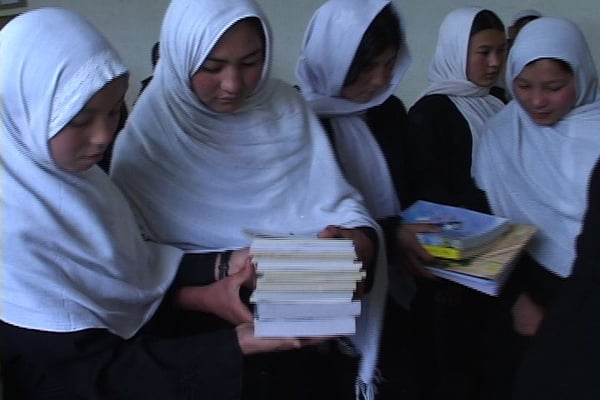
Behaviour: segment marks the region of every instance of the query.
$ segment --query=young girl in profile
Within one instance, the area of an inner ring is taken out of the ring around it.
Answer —
[[[2,283],[0,315],[0,349],[5,399],[67,399],[198,398],[223,399],[239,398],[241,394],[242,354],[300,347],[297,340],[254,340],[251,324],[240,324],[237,328],[181,338],[163,338],[151,332],[150,322],[178,270],[182,251],[169,246],[154,244],[145,240],[124,197],[97,164],[114,136],[128,83],[128,72],[113,49],[96,29],[75,13],[57,8],[43,8],[18,16],[0,31],[0,83],[2,132],[0,201],[2,213]]]

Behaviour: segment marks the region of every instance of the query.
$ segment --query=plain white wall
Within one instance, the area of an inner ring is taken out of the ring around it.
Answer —
[[[596,60],[600,60],[600,46],[596,45],[600,34],[600,9],[597,5],[597,0],[505,0],[501,2],[490,0],[466,3],[458,0],[411,0],[403,1],[393,0],[401,10],[413,59],[411,67],[401,83],[397,93],[409,107],[427,83],[427,68],[435,46],[439,24],[450,10],[468,4],[477,5],[491,9],[508,25],[513,15],[521,9],[536,8],[546,15],[567,17],[578,23],[584,32]],[[104,33],[115,46],[131,70],[130,90],[127,98],[129,105],[133,103],[139,91],[139,82],[151,73],[150,52],[152,45],[158,38],[162,16],[170,0],[29,0],[29,9],[45,6],[56,6],[70,8],[86,16]],[[299,52],[304,30],[313,13],[325,0],[258,0],[269,17],[274,33],[274,75],[295,84],[294,68]]]

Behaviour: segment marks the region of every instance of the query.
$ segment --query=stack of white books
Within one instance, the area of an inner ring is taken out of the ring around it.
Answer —
[[[255,337],[310,337],[350,335],[355,333],[356,319],[361,310],[360,300],[353,299],[357,284],[366,277],[361,264],[357,259],[353,243],[350,239],[332,239],[285,237],[258,237],[253,239],[250,251],[257,270],[257,280],[255,289],[251,296],[250,301],[255,304]]]

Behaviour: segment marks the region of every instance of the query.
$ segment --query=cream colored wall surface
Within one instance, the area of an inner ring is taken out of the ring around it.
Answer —
[[[404,1],[392,0],[401,9],[413,58],[413,62],[397,93],[409,107],[427,83],[427,69],[437,38],[438,27],[444,17],[450,10],[468,4],[478,5],[494,10],[507,25],[517,11],[533,7],[546,15],[567,17],[578,23],[584,32],[597,62],[600,58],[600,47],[597,43],[600,36],[600,10],[595,0],[573,0],[569,1],[547,0],[505,0],[501,2],[490,0],[469,3],[453,0],[410,0]],[[158,38],[162,16],[168,5],[168,0],[29,0],[29,9],[45,6],[58,6],[72,9],[81,13],[98,26],[115,46],[131,70],[130,90],[127,98],[129,105],[133,103],[139,91],[139,82],[151,73],[150,52],[151,46]],[[312,14],[324,0],[258,0],[269,17],[274,33],[274,56],[273,75],[295,84],[294,70],[305,28]]]

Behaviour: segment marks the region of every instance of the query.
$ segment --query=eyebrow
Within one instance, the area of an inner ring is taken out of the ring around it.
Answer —
[[[249,58],[259,54],[263,52],[264,51],[262,47],[260,48],[255,50],[240,58],[241,60]],[[229,62],[229,60],[208,56],[205,61],[210,61],[214,62],[223,63]]]
[[[98,109],[96,108],[84,106],[77,115],[79,115],[85,113],[93,113],[98,111]],[[109,108],[113,109],[125,102],[125,95],[124,95]]]

